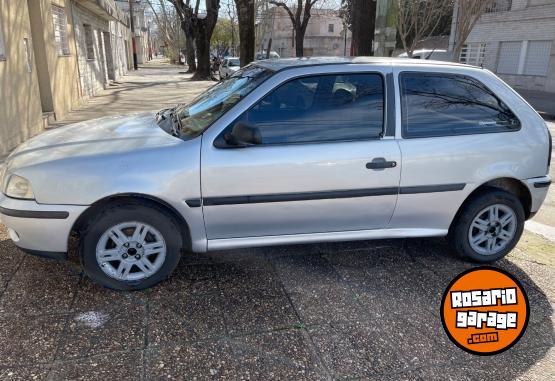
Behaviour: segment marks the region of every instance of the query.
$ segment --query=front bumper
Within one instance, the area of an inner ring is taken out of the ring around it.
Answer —
[[[20,200],[9,198],[0,193],[0,222],[7,226],[11,238],[18,247],[33,254],[39,254],[44,256],[55,257],[63,256],[68,250],[68,239],[75,221],[88,206],[66,205],[53,205],[39,204],[35,201],[29,200]]]
[[[530,212],[535,213],[539,210],[547,195],[551,181],[551,177],[548,175],[539,177],[524,180],[525,185],[527,186],[530,192],[532,200],[531,205]]]

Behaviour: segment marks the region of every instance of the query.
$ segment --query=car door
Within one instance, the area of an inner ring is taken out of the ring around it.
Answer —
[[[385,136],[386,125],[394,126],[392,120],[387,121],[386,115],[395,115],[386,111],[385,72],[361,73],[308,74],[284,81],[255,102],[216,136],[214,132],[203,135],[201,187],[207,239],[216,239],[350,231],[387,228],[395,207],[400,176],[400,150],[393,136]],[[260,144],[238,147],[220,143],[239,124],[255,129],[260,136]]]
[[[472,190],[490,180],[501,177],[513,177],[513,173],[521,166],[517,158],[527,157],[531,146],[526,144],[526,136],[522,134],[520,122],[508,105],[494,93],[496,81],[485,84],[476,78],[462,73],[454,73],[442,68],[434,67],[433,72],[425,68],[395,69],[399,87],[399,99],[401,106],[397,111],[400,126],[397,130],[398,140],[403,156],[403,166],[398,203],[391,224],[392,228],[436,229],[438,235],[446,232],[460,206]],[[477,75],[483,75],[483,79],[488,80],[487,74],[478,69]],[[500,92],[507,91],[501,87]]]

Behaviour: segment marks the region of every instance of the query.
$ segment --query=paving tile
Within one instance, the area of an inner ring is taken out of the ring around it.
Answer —
[[[143,358],[141,350],[124,353],[113,353],[106,355],[66,362],[53,365],[49,377],[50,380],[70,380],[74,381],[105,380],[140,380],[143,370]]]
[[[20,316],[12,318],[0,319],[0,365],[15,366],[13,365],[48,363],[53,360],[65,325],[66,317],[61,315],[53,315],[49,316],[28,317],[24,318]]]
[[[327,374],[311,349],[308,339],[302,330],[287,330],[243,337],[232,340],[231,344],[240,366],[242,379],[260,380],[265,379],[288,380],[321,380],[329,378]]]
[[[234,290],[247,292],[252,289],[281,289],[281,283],[279,277],[268,262],[254,261],[243,261],[229,264],[224,268],[220,269],[217,279],[220,289],[225,290]]]
[[[360,319],[361,317],[368,318],[374,315],[371,310],[366,309],[358,302],[357,297],[349,288],[343,285],[318,285],[309,287],[298,287],[291,291],[287,291],[296,310],[300,316],[302,322],[308,324],[313,324],[325,322]]]
[[[189,342],[204,339],[224,336],[226,332],[224,318],[222,296],[218,293],[206,295],[196,295],[190,294],[171,298],[158,298],[150,302],[148,317],[148,345],[160,345],[164,343]]]
[[[23,260],[25,254],[20,250],[16,248],[12,241],[8,237],[4,225],[0,225],[0,251],[2,259],[0,266],[0,273],[13,273],[19,266]]]
[[[218,281],[215,277],[211,278],[194,280],[190,279],[184,274],[181,271],[173,274],[166,280],[160,283],[149,290],[151,300],[152,299],[161,299],[170,297],[177,298],[186,297],[189,295],[198,295],[215,293],[219,291]]]
[[[28,277],[39,276],[39,277],[52,276],[80,276],[82,272],[80,266],[71,262],[64,260],[59,260],[61,261],[25,254],[18,272],[23,274]]]
[[[224,298],[226,322],[231,335],[252,333],[290,327],[299,322],[292,305],[287,297],[281,290],[270,289],[268,290],[251,290],[247,292],[234,292],[231,290],[224,291],[225,299]]]
[[[179,345],[148,349],[146,353],[147,358],[146,377],[147,380],[180,380],[184,379],[193,380],[235,380],[240,379],[241,367],[234,358],[234,355],[227,341],[223,340],[209,341],[184,345]]]
[[[273,259],[272,262],[281,281],[286,289],[291,290],[310,286],[319,287],[317,286],[335,285],[342,282],[341,278],[327,260],[319,255],[317,256],[309,256],[281,257]]]
[[[145,341],[145,328],[146,306],[123,306],[123,308],[104,311],[97,311],[79,312],[71,316],[71,319],[66,330],[65,338],[59,354],[59,359],[69,359],[79,357],[83,357],[112,352],[143,348]]]
[[[107,312],[113,310],[120,310],[136,306],[145,306],[148,298],[148,291],[142,291],[130,292],[110,290],[99,285],[87,278],[84,278],[77,288],[76,293],[76,297],[72,309],[74,311],[83,312],[90,311]]]
[[[17,314],[22,314],[26,315],[48,313],[62,313],[69,312],[77,287],[80,278],[76,276],[65,276],[45,275],[41,277],[29,277],[23,272],[18,271],[9,283],[0,301],[0,315]]]
[[[0,380],[7,381],[30,381],[28,380],[39,381],[46,380],[50,370],[50,366],[32,366],[28,367],[16,367],[10,368],[0,369]]]

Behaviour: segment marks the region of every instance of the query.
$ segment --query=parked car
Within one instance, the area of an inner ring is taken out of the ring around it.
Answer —
[[[170,276],[183,252],[229,249],[269,245],[387,238],[447,236],[455,252],[470,260],[487,263],[504,257],[519,241],[525,220],[535,215],[544,200],[551,182],[549,175],[551,140],[545,121],[516,92],[488,70],[469,66],[428,61],[377,58],[321,59],[263,61],[249,65],[189,103],[153,113],[99,119],[49,131],[26,142],[8,157],[3,171],[0,216],[16,246],[30,253],[65,259],[71,232],[79,238],[79,255],[86,274],[100,284],[115,289],[140,289],[149,287]]]
[[[219,71],[220,79],[226,79],[230,77],[234,73],[238,70],[240,69],[240,59],[237,57],[225,57],[219,67]]]
[[[445,50],[425,49],[415,50],[413,53],[412,59],[432,60],[441,61],[447,61],[447,62],[451,61],[451,57],[452,53]],[[397,56],[400,58],[409,58],[406,52]]]
[[[256,53],[255,58],[256,61],[268,59],[280,59],[280,55],[276,52],[274,51],[270,51],[270,54],[268,58],[266,52],[263,51],[263,52]]]

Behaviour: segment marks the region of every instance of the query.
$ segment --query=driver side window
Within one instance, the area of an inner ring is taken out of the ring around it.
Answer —
[[[367,140],[381,137],[384,121],[384,93],[382,76],[378,74],[346,74],[342,75],[325,75],[305,77],[292,80],[278,87],[241,116],[237,121],[257,128],[260,132],[262,144],[282,144],[339,141]]]

